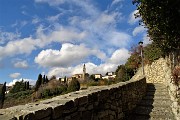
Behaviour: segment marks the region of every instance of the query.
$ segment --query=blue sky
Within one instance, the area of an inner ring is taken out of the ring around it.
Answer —
[[[137,45],[140,40],[144,41],[145,45],[149,43],[148,39],[146,36],[146,31],[143,27],[138,25],[138,19],[135,19],[133,14],[137,12],[135,7],[130,0],[0,0],[0,83],[6,82],[11,84],[20,79],[28,80],[32,83],[36,80],[39,73],[45,74],[49,76],[56,75],[57,77],[70,76],[73,74],[82,72],[82,66],[85,62],[88,74],[99,73],[103,74],[109,71],[115,71],[118,65],[124,64],[129,56],[130,46]]]

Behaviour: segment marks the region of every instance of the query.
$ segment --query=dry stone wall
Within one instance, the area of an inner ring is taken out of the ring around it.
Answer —
[[[171,107],[172,107],[173,112],[175,115],[177,119],[178,120],[180,120],[180,105],[178,105],[178,100],[180,100],[180,96],[177,96],[178,92],[177,94],[178,91],[177,91],[180,86],[178,88],[175,84],[174,86],[171,75],[171,68],[170,64],[171,66],[169,59],[168,59],[161,58],[157,60],[150,65],[146,65],[144,68],[146,79],[147,83],[162,83],[166,85],[168,89],[169,93],[170,97],[171,95],[171,99],[173,102]],[[136,74],[133,78],[134,79],[138,79],[141,75],[142,77],[142,68],[139,68],[139,69]]]
[[[1,109],[0,112],[0,120],[56,120],[121,120],[131,112],[131,111],[142,98],[145,95],[146,91],[146,79],[144,78],[139,78],[138,80],[132,79],[130,81],[126,82],[119,83],[112,85],[106,86],[102,86],[90,87],[90,88],[86,90],[82,90],[63,95],[55,97],[51,99],[45,100],[35,103],[30,103],[25,105],[21,105],[5,109]]]

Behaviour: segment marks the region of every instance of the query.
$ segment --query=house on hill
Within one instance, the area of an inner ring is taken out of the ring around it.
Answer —
[[[107,72],[105,76],[102,77],[102,79],[115,79],[116,75],[115,72]]]
[[[73,77],[69,78],[68,77],[68,82],[69,82],[74,78],[76,78],[79,82],[83,82],[87,80],[89,78],[89,74],[87,73],[86,72],[86,68],[85,63],[83,66],[83,70],[82,74],[75,74],[71,76]]]

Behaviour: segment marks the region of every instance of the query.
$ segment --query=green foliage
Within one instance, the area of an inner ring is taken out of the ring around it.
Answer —
[[[99,84],[100,83],[93,80],[92,80],[88,82],[87,85],[88,86],[98,86]]]
[[[33,90],[25,90],[27,91],[23,91],[15,93],[10,93],[6,94],[3,108],[11,107],[16,105],[25,104],[29,102],[31,102],[31,95],[33,92]]]
[[[132,47],[131,50],[131,55],[128,59],[125,65],[126,67],[126,69],[134,70],[135,73],[138,68],[141,62],[140,51],[138,46],[134,46],[136,47]],[[117,74],[117,71],[116,72]]]
[[[2,85],[4,86],[0,86],[0,110],[3,106],[5,97],[6,87],[6,82]]]
[[[168,55],[170,52],[175,51],[180,49],[180,21],[179,23],[180,17],[180,12],[179,14],[180,8],[180,1],[178,0],[133,0],[133,3],[136,3],[137,8],[139,12],[137,15],[136,13],[136,17],[141,17],[142,19],[140,22],[141,25],[143,22],[148,29],[148,33],[151,39],[152,40],[160,47],[163,53],[163,54]]]
[[[180,66],[176,66],[173,70],[172,73],[173,81],[175,85],[179,86],[180,84]]]
[[[36,92],[42,83],[42,76],[43,75],[39,74],[38,79],[36,82],[35,86],[35,90]]]
[[[23,80],[21,81],[17,81],[13,87],[10,91],[10,93],[16,93],[21,91],[25,91],[28,87],[27,86],[27,82],[24,82]]]
[[[149,63],[153,62],[153,61],[158,59],[163,56],[163,54],[161,50],[158,46],[158,44],[157,46],[154,42],[151,44],[147,45],[144,49],[144,55],[145,61],[149,62]]]
[[[93,75],[90,75],[90,79],[93,80],[95,80],[95,75],[91,74]]]
[[[68,92],[78,91],[80,88],[80,84],[78,80],[76,79],[72,79],[72,80],[68,85],[68,90],[67,88]]]
[[[124,65],[122,65],[118,66],[118,68],[116,70],[116,81],[120,82],[124,82],[130,79],[134,74],[134,73],[133,69],[129,68]]]

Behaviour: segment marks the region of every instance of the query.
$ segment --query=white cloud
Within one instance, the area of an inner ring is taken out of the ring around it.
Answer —
[[[36,24],[40,22],[41,21],[39,17],[35,16],[37,17],[34,17],[32,20],[32,24]]]
[[[60,14],[58,14],[54,16],[48,16],[47,20],[50,22],[57,22],[58,21],[60,16],[62,15]]]
[[[56,6],[62,4],[66,2],[66,0],[35,0],[35,2],[43,3],[47,3],[52,6]]]
[[[112,4],[111,5],[111,6],[115,5],[120,2],[124,0],[113,0]]]
[[[14,67],[17,68],[28,68],[28,64],[27,61],[23,60],[24,61],[16,61],[18,62],[14,63]]]
[[[111,34],[105,35],[107,42],[109,45],[117,47],[124,47],[128,45],[128,44],[131,40],[131,36],[129,34],[122,32],[116,31],[112,31]]]
[[[145,32],[147,30],[143,27],[145,26],[139,26],[135,28],[132,33],[134,37],[135,36],[138,34]]]
[[[136,23],[141,19],[139,18],[135,18],[134,14],[135,14],[139,11],[137,10],[133,11],[129,16],[129,18],[128,22],[131,26],[132,25]]]
[[[144,34],[143,38],[143,42],[144,46],[145,46],[152,43],[152,39],[151,41],[149,36],[148,38],[146,34]]]
[[[110,63],[117,64],[124,64],[126,61],[130,56],[129,51],[127,49],[123,48],[121,49],[119,49],[114,52],[109,60]]]
[[[1,59],[8,56],[14,56],[20,54],[30,54],[32,50],[35,50],[36,48],[36,44],[38,43],[35,43],[39,40],[32,39],[31,37],[27,38],[17,40],[11,41],[6,44],[6,46],[1,47],[0,45],[0,59]]]
[[[19,73],[13,73],[8,76],[15,79],[16,78],[18,78],[22,75]]]
[[[27,79],[21,78],[19,79],[15,79],[8,83],[7,82],[7,86],[12,86],[18,81],[22,81],[22,79],[25,81],[29,81],[30,86],[31,85],[35,85],[36,81],[37,80]]]
[[[37,57],[35,57],[35,62],[39,64],[39,65],[44,67],[61,66],[67,66],[79,63],[88,56],[90,55],[94,55],[101,59],[105,59],[106,57],[106,55],[100,51],[95,49],[91,49],[87,48],[84,44],[76,45],[75,45],[68,43],[64,43],[66,44],[62,44],[62,47],[59,52],[59,50],[54,50],[50,49],[41,51]]]
[[[44,26],[39,26],[37,30],[37,38],[38,38],[42,41],[38,41],[40,42],[39,45],[43,46],[48,44],[52,42],[75,42],[83,40],[86,36],[87,33],[84,31],[80,31],[74,28],[68,27],[70,28],[66,28],[58,24],[56,24],[56,28],[55,28],[44,33],[44,32],[46,29],[42,27]]]
[[[48,76],[56,75],[58,77],[62,77],[66,76],[69,77],[74,74],[81,74],[83,71],[83,64],[80,64],[74,67],[62,68],[64,67],[57,67],[50,69],[49,73],[48,71]],[[106,72],[115,71],[118,65],[116,64],[108,63],[97,65],[93,63],[89,62],[84,64],[86,64],[86,69],[87,73],[92,74],[97,74],[95,73],[102,74],[104,75]]]
[[[17,33],[8,32],[4,32],[0,30],[0,44],[4,44],[6,42],[18,39],[21,35],[22,34],[15,32]]]
[[[104,75],[106,72],[115,71],[118,65],[123,64],[126,62],[130,55],[127,49],[121,48],[123,49],[119,49],[114,52],[110,58],[106,60],[106,62],[99,65],[93,64],[95,63],[89,62],[85,63],[86,65],[86,67],[87,73],[92,74],[99,73]],[[58,77],[69,76],[69,77],[74,74],[79,74],[83,72],[82,70],[83,66],[83,63],[80,64],[73,67],[57,67],[51,68],[48,74],[48,76],[56,75]]]

